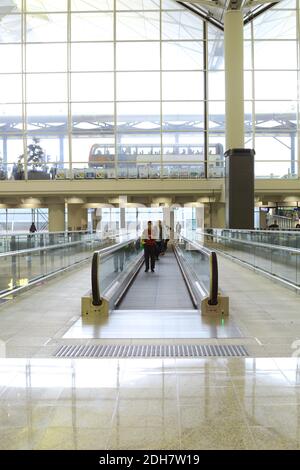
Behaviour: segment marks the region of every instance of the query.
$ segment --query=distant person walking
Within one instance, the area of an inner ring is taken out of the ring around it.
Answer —
[[[176,237],[179,241],[181,236],[181,231],[182,227],[179,221],[176,224],[175,230],[176,234]]]
[[[34,222],[33,221],[29,229],[30,234],[31,233],[33,233],[37,232],[37,229]]]
[[[162,255],[164,255],[167,250],[168,243],[170,239],[171,227],[164,225],[164,233],[163,248]]]
[[[273,220],[275,221],[270,225],[269,226],[268,228],[271,229],[279,229],[279,224],[278,226],[277,220]]]
[[[151,261],[151,272],[155,272],[156,245],[156,241],[158,238],[156,227],[153,227],[152,222],[148,220],[147,227],[143,232],[142,236],[142,240],[144,247],[145,268],[145,272],[149,272],[149,261]]]
[[[29,229],[30,235],[27,236],[27,248],[29,249],[33,248],[33,246],[35,243],[35,237],[33,235],[36,231],[37,233],[37,229],[34,222],[33,221]]]

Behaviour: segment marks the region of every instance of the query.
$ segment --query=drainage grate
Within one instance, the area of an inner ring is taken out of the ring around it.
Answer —
[[[184,357],[227,356],[237,357],[248,356],[248,352],[243,345],[92,345],[88,346],[84,345],[63,345],[54,353],[55,357],[87,357],[91,358],[96,357],[122,358],[155,357]]]

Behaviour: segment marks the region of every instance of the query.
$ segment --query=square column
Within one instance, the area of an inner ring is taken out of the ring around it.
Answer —
[[[243,11],[242,10],[229,10],[225,12],[224,19],[224,41],[225,63],[225,95],[226,101],[225,106],[226,126],[226,150],[234,148],[244,148],[244,80],[243,57]]]
[[[65,204],[60,203],[62,204],[56,203],[58,204],[49,204],[48,209],[48,228],[49,232],[64,232],[65,230]]]
[[[74,231],[87,230],[88,222],[88,214],[87,209],[78,204],[68,204],[68,230],[70,231]]]
[[[254,229],[254,159],[255,151],[251,149],[241,149],[230,149],[225,152],[225,190],[226,212],[226,228],[235,229]]]

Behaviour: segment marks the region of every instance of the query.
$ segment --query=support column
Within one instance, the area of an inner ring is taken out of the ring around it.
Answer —
[[[205,229],[214,227],[213,226],[212,223],[211,205],[210,203],[205,203],[204,206],[204,227]]]
[[[52,204],[48,206],[48,228],[49,232],[61,232],[65,231],[65,204],[60,203],[62,204]]]
[[[166,227],[171,227],[170,217],[171,211],[170,207],[163,207],[163,225]],[[171,230],[168,230],[167,232],[169,235],[170,240],[171,238]],[[174,211],[172,211],[173,213],[173,226],[174,224]]]
[[[174,221],[175,217],[174,210],[170,210],[170,240],[173,241],[174,239],[174,225],[175,227]]]
[[[170,215],[171,209],[168,207],[163,207],[163,223],[168,226],[170,226]]]
[[[261,230],[265,230],[269,227],[268,226],[267,212],[261,210],[261,208],[259,208],[259,229]]]
[[[204,204],[199,205],[201,206],[195,208],[196,226],[196,232],[198,228],[198,230],[203,231],[204,227]]]
[[[224,228],[225,226],[225,203],[221,203],[217,202],[219,203],[212,203],[210,204],[212,228]]]
[[[226,118],[226,150],[236,148],[244,148],[244,81],[243,58],[243,14],[242,10],[229,10],[225,12],[224,21],[224,35],[225,57],[225,82],[226,110],[225,114]]]
[[[92,217],[92,221],[93,231],[100,232],[101,230],[102,212],[102,208],[98,208],[94,210]]]
[[[71,231],[87,230],[88,220],[88,213],[86,208],[84,208],[77,204],[68,204],[68,230]]]
[[[226,116],[226,141],[225,164],[225,190],[226,212],[226,227],[234,229],[253,229],[254,223],[254,150],[248,149],[244,149],[244,85],[243,54],[243,11],[242,10],[229,10],[225,12],[224,21],[225,68]]]
[[[125,214],[126,209],[124,207],[120,207],[120,227],[121,229],[125,229],[126,227],[126,212]]]

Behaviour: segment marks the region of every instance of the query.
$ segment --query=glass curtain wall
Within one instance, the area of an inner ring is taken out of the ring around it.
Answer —
[[[223,154],[225,150],[225,75],[224,52],[224,35],[223,31],[217,29],[206,22],[207,39],[206,44],[207,64],[206,62],[207,78],[207,98],[206,102],[207,128],[208,137],[207,140],[207,178],[224,177],[224,165]]]
[[[208,98],[212,100],[210,114],[224,114],[224,86],[218,87],[223,79],[222,38],[214,28],[208,28],[201,18],[187,11],[178,2],[166,0],[7,0],[1,9],[0,34],[0,179],[133,178],[193,178],[222,176],[221,164],[224,140],[222,123],[213,124],[217,119],[211,115],[210,128],[212,134],[208,140],[208,124],[204,116]],[[208,69],[212,91],[208,97],[205,84]],[[208,155],[210,160],[208,172],[205,163]]]
[[[10,232],[14,233],[23,232],[29,233],[29,229],[33,221],[34,222],[38,232],[44,232],[48,230],[48,208],[22,209],[23,208],[15,209],[4,209],[0,208],[0,235],[9,233]]]
[[[256,161],[255,168],[256,178],[293,178],[299,175],[298,141],[299,137],[299,0],[283,0],[245,26],[244,33],[245,101],[246,147],[255,147],[256,155]]]
[[[225,109],[223,32],[190,12],[173,0],[5,0],[1,6],[0,35],[0,179],[133,178],[211,178],[224,176],[223,165]],[[256,177],[286,178],[298,175],[299,65],[299,0],[283,0],[245,26],[245,112],[246,146],[256,149]]]

